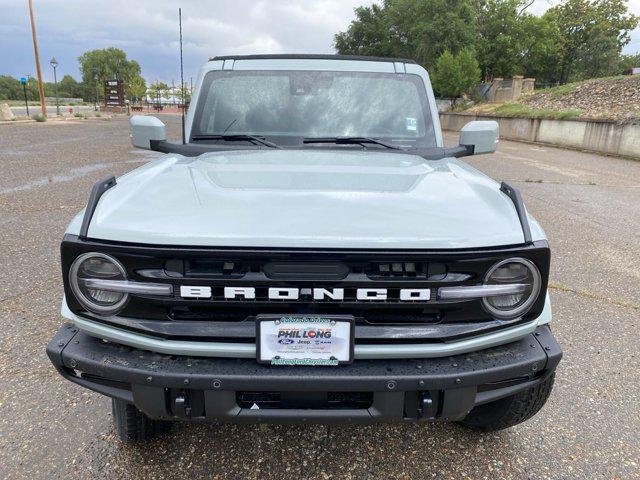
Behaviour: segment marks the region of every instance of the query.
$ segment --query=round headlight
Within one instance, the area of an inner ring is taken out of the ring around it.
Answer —
[[[123,266],[115,259],[108,255],[100,253],[85,253],[76,258],[71,267],[69,274],[69,279],[71,288],[78,301],[88,310],[99,315],[106,316],[114,314],[124,306],[128,299],[128,294],[86,287],[85,280],[93,279],[126,280],[126,272]]]
[[[523,315],[528,312],[535,302],[540,292],[541,286],[541,276],[538,269],[531,261],[521,258],[512,258],[497,263],[490,269],[485,278],[485,285],[518,285],[517,293],[484,297],[483,302],[485,309],[493,316],[499,319],[512,319]]]

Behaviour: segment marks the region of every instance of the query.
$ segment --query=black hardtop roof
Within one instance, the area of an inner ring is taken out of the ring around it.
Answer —
[[[372,61],[379,62],[394,62],[415,64],[416,62],[410,59],[393,58],[385,57],[363,56],[320,54],[266,54],[262,55],[232,55],[211,57],[208,61],[235,60],[277,59],[309,59],[332,60]]]

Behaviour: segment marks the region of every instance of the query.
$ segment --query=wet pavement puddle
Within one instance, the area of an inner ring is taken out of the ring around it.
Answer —
[[[130,153],[142,154],[144,158],[128,160],[111,163],[98,163],[70,169],[68,173],[52,175],[39,178],[17,186],[12,187],[0,188],[0,195],[6,195],[39,187],[49,185],[72,181],[90,174],[94,172],[106,169],[119,164],[145,163],[159,157],[158,152],[134,151]]]

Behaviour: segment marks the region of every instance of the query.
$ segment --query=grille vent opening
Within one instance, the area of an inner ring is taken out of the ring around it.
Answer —
[[[429,280],[441,280],[445,278],[447,274],[447,269],[445,264],[441,263],[407,262],[385,262],[381,263],[372,263],[365,273],[371,278],[375,279],[386,278],[392,279],[411,278],[421,278]]]
[[[250,266],[242,262],[227,260],[205,259],[185,259],[187,260],[175,259],[167,260],[164,266],[164,270],[167,276],[175,278],[180,278],[184,277],[193,278],[241,278],[250,270]]]

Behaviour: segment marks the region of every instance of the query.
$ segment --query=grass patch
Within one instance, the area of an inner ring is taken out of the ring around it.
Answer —
[[[74,115],[74,117],[84,119],[85,117],[85,115],[83,113],[77,112]]]
[[[46,116],[40,113],[41,114],[36,114],[32,116],[32,119],[36,121],[37,122],[46,122],[47,120]]]
[[[493,114],[509,117],[543,118],[549,119],[564,120],[577,117],[582,113],[579,109],[560,110],[538,109],[531,108],[521,104],[515,103],[506,103],[495,107],[492,111]]]
[[[561,97],[574,91],[582,82],[575,82],[573,83],[569,83],[550,88],[543,90],[542,89],[542,93],[549,94],[555,97]]]

